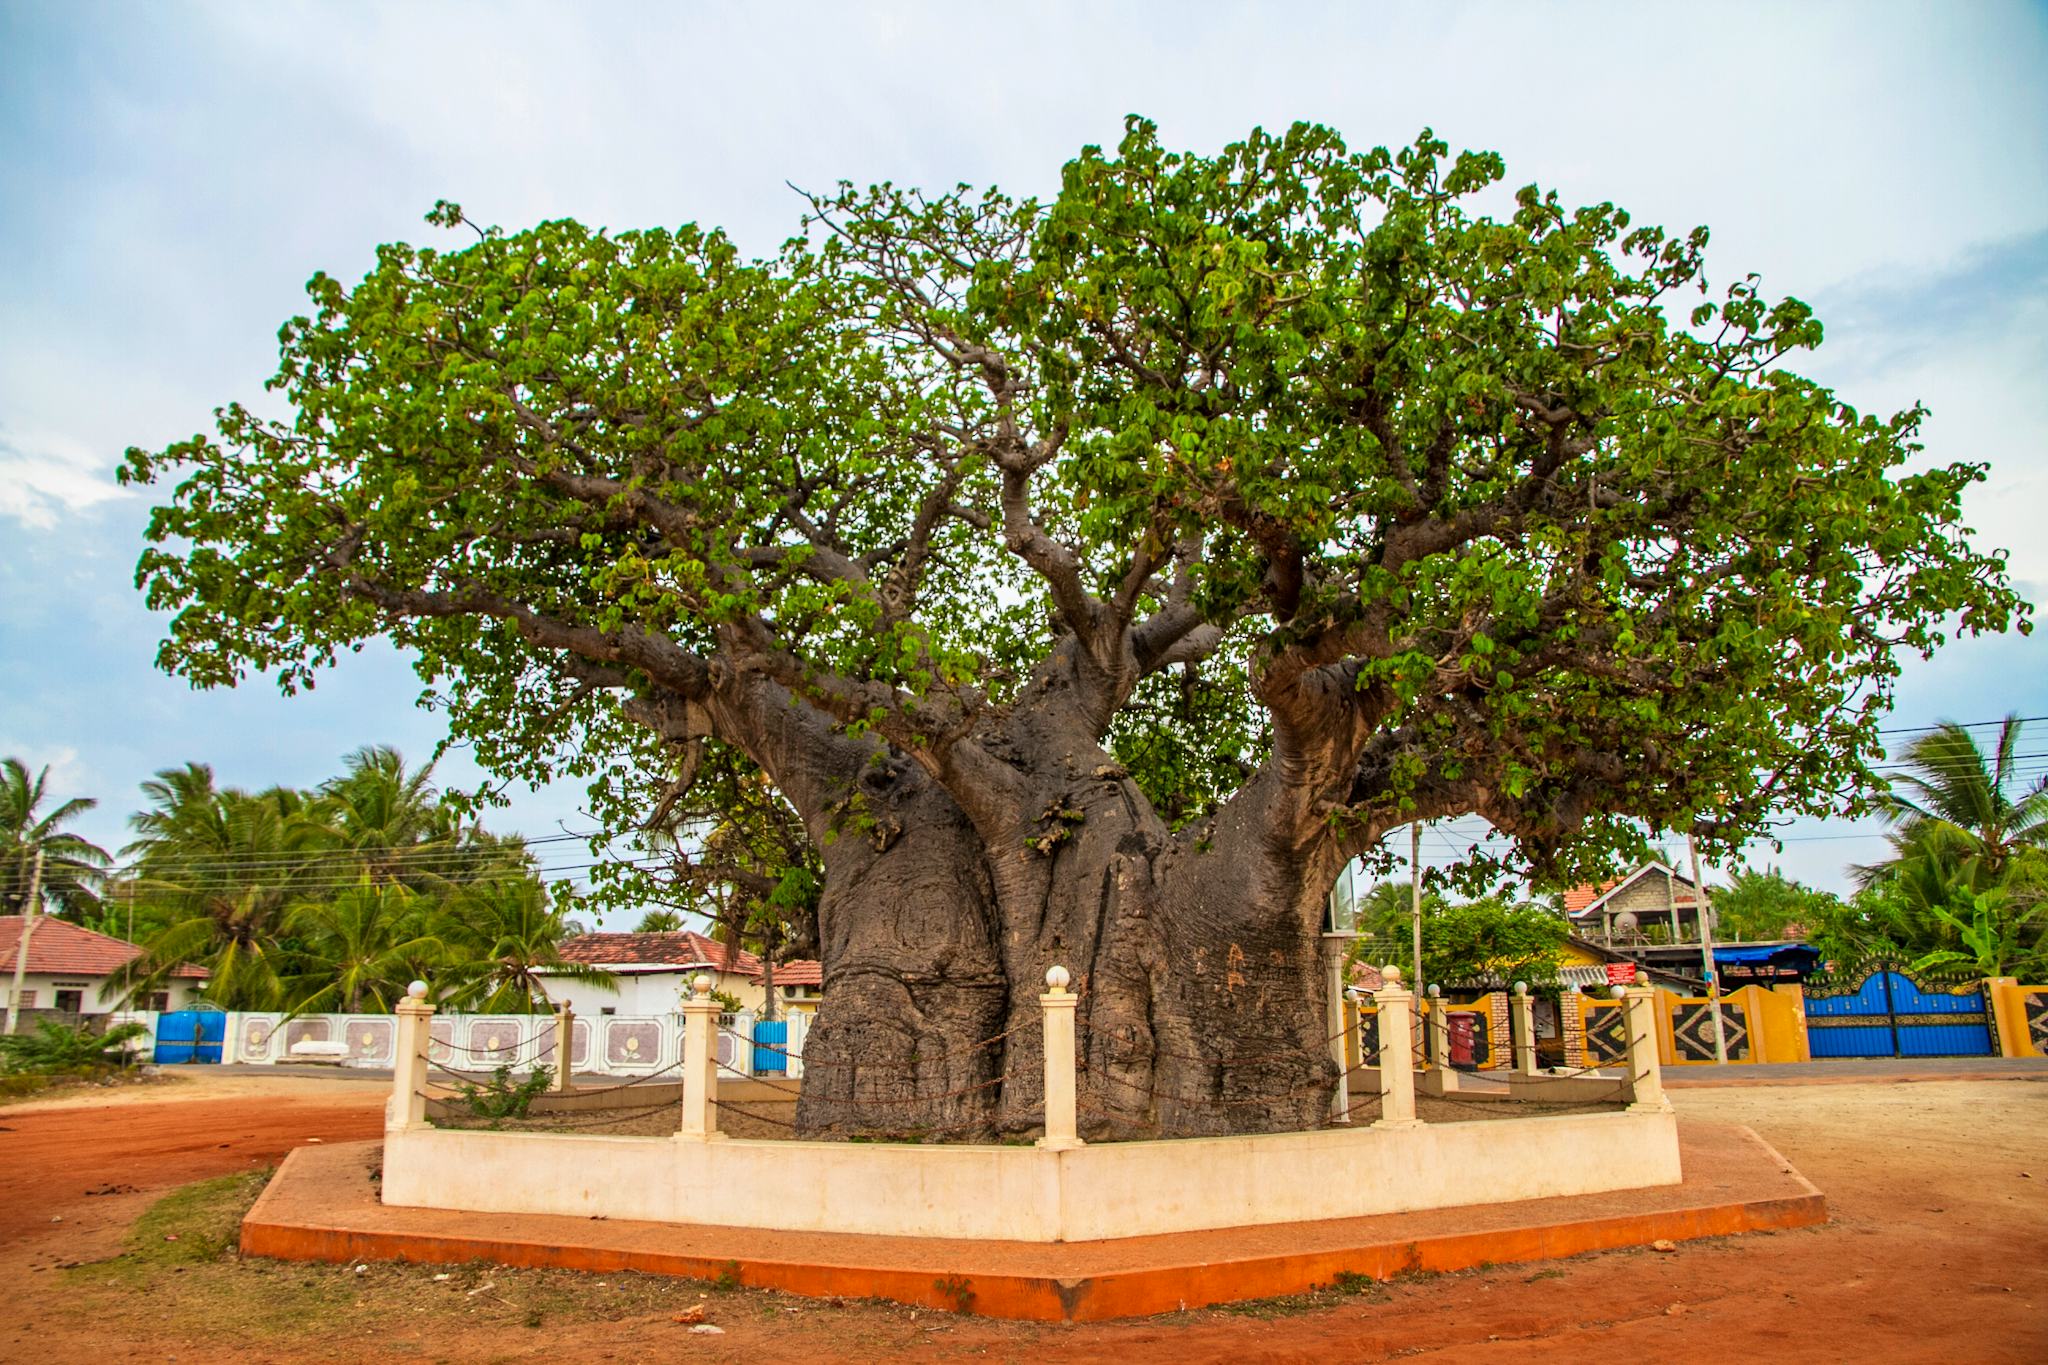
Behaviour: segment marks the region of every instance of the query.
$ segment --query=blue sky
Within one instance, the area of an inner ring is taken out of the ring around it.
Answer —
[[[316,782],[357,744],[387,741],[423,758],[442,734],[402,658],[372,648],[291,701],[262,684],[195,694],[150,666],[159,628],[129,586],[147,503],[114,487],[110,471],[127,444],[159,445],[202,428],[216,404],[260,398],[280,322],[298,309],[311,273],[360,274],[377,242],[430,235],[420,216],[440,196],[507,226],[565,214],[617,227],[693,220],[721,224],[763,251],[793,230],[799,205],[785,182],[989,183],[1042,192],[1081,144],[1114,141],[1127,111],[1157,118],[1169,140],[1210,149],[1256,125],[1321,119],[1358,144],[1405,141],[1429,124],[1454,144],[1504,152],[1512,182],[1539,181],[1578,201],[1614,199],[1644,221],[1712,226],[1715,279],[1759,271],[1769,291],[1809,298],[1829,323],[1830,342],[1803,367],[1872,411],[1928,403],[1928,458],[1988,460],[1993,474],[1968,507],[1983,543],[2003,547],[2030,598],[2048,593],[2048,159],[2048,11],[2037,5],[1446,5],[648,6],[0,4],[0,502],[0,751],[52,766],[55,786],[103,801],[85,831],[114,846],[140,779],[195,757],[242,785]],[[2048,714],[2048,642],[2015,638],[1965,642],[1907,671],[1896,724]],[[1779,860],[1794,874],[1839,887],[1843,864],[1877,855],[1866,828],[1798,825]],[[537,836],[586,827],[577,790],[519,791],[495,824]],[[1433,833],[1430,852],[1446,857],[1464,830]],[[478,778],[456,753],[443,777]]]

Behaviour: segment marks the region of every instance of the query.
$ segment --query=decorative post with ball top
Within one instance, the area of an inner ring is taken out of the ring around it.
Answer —
[[[1374,1127],[1411,1127],[1420,1123],[1416,1110],[1412,1025],[1414,994],[1403,986],[1399,967],[1389,964],[1382,968],[1383,987],[1374,994],[1377,1013],[1381,1115]]]
[[[426,1126],[426,1096],[431,1020],[436,1010],[427,1000],[428,986],[424,981],[416,980],[409,985],[407,996],[397,1004],[394,1050],[393,1092],[387,1105],[387,1132]]]
[[[1047,1150],[1071,1150],[1084,1145],[1078,1135],[1076,1077],[1076,1011],[1079,997],[1069,992],[1070,974],[1064,966],[1054,965],[1046,973],[1047,992],[1041,995],[1043,1030],[1044,1078],[1044,1135],[1036,1145]]]
[[[714,978],[702,971],[691,978],[691,994],[680,1007],[684,1018],[682,1084],[683,1088],[681,1122],[676,1138],[680,1141],[708,1141],[718,1137],[715,1104],[718,1060],[715,1040],[721,1005],[710,996]]]
[[[1537,1054],[1534,1023],[1534,1000],[1525,981],[1515,981],[1512,985],[1512,1038],[1516,1073],[1526,1076],[1535,1074],[1537,1070]]]

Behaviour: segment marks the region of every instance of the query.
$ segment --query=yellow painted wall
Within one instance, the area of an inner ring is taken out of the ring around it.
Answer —
[[[2008,1057],[2041,1057],[2048,1054],[2035,1044],[2027,1020],[2028,1000],[2048,997],[2048,986],[2022,986],[2013,977],[1988,978],[1984,988],[1994,1016],[1994,1030],[2001,1055]]]

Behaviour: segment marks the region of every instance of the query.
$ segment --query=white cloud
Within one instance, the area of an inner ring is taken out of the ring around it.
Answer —
[[[62,516],[133,495],[113,482],[105,458],[83,443],[56,434],[0,431],[0,518],[9,518],[35,529],[51,529]]]
[[[70,745],[43,746],[20,743],[8,736],[0,736],[0,757],[17,757],[28,769],[32,777],[47,767],[46,807],[76,797],[98,795],[92,789],[94,778],[91,768],[82,760],[78,749]]]

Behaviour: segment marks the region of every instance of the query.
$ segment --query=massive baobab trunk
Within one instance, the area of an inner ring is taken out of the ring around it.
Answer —
[[[799,1121],[804,1129],[953,1134],[1030,1133],[1042,1120],[1040,996],[1049,966],[1067,966],[1079,996],[1082,1130],[1093,1135],[1191,1135],[1312,1126],[1326,1110],[1334,1074],[1326,1039],[1319,924],[1324,890],[1288,870],[1250,827],[1223,821],[1168,835],[1125,773],[1103,759],[1046,805],[1047,815],[996,847],[983,841],[947,796],[909,767],[864,787],[877,828],[842,834],[828,846],[819,937],[827,990],[807,1046]]]
[[[1297,839],[1268,779],[1252,783],[1212,819],[1172,832],[1072,706],[1051,705],[1012,711],[981,742],[1002,764],[1003,782],[976,786],[973,815],[915,763],[877,751],[819,816],[827,880],[818,929],[827,990],[807,1051],[800,1119],[804,1129],[1028,1134],[1042,1122],[1041,994],[1048,967],[1066,966],[1077,990],[1082,1131],[1097,1135],[1196,1135],[1312,1126],[1326,1110],[1335,1072],[1329,1054],[1319,931],[1324,901],[1343,854],[1321,828]]]

